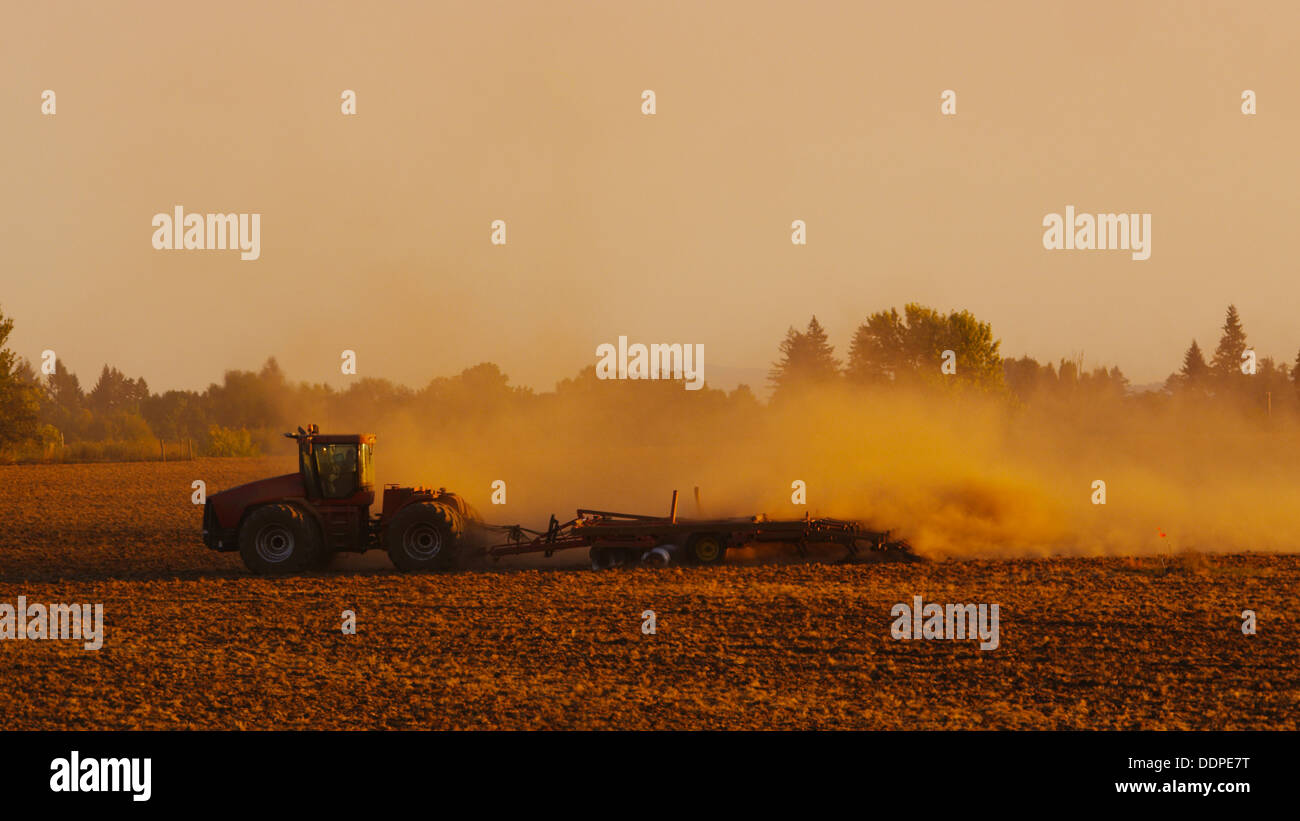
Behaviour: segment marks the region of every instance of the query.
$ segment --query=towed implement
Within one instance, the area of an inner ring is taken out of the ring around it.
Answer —
[[[762,516],[710,519],[679,519],[677,515],[678,493],[674,491],[669,516],[665,517],[579,509],[574,519],[561,523],[553,515],[545,531],[530,530],[519,526],[484,526],[507,536],[505,541],[486,548],[487,555],[495,559],[510,555],[542,553],[548,557],[561,550],[587,548],[594,570],[639,564],[662,567],[674,562],[702,565],[723,564],[729,549],[765,543],[793,544],[804,557],[810,544],[837,544],[847,548],[850,558],[865,552],[873,559],[911,561],[917,558],[905,540],[891,540],[889,531],[874,531],[854,521],[806,516],[802,519],[775,520]]]

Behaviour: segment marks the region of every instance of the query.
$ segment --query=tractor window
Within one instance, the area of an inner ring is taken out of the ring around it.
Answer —
[[[364,488],[373,488],[374,484],[374,471],[372,455],[372,447],[368,444],[362,444],[360,447],[360,485]]]
[[[313,494],[312,488],[316,488],[316,474],[313,455],[309,451],[309,445],[305,442],[301,442],[299,448],[299,455],[300,471],[304,485],[309,495]]]
[[[314,452],[322,493],[325,498],[346,498],[356,493],[358,489],[358,444],[315,444]]]

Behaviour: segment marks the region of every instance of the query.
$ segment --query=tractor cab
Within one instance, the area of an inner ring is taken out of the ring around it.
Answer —
[[[339,502],[369,507],[374,499],[373,434],[321,435],[316,425],[311,425],[308,429],[298,428],[297,433],[285,433],[286,437],[296,439],[299,447],[299,471],[307,498],[324,503]]]

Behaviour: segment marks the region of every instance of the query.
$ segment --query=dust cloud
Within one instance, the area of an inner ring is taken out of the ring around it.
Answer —
[[[579,507],[666,516],[673,489],[681,491],[680,516],[825,515],[859,520],[907,539],[920,554],[933,558],[1151,554],[1186,551],[1278,551],[1294,549],[1295,511],[1300,509],[1300,472],[1296,468],[1300,428],[1292,418],[1151,397],[1027,406],[1005,396],[958,392],[836,388],[774,404],[759,403],[747,389],[683,391],[679,382],[600,382],[589,373],[558,390],[428,418],[407,410],[333,422],[378,435],[378,481],[446,487],[466,495],[488,522],[542,528],[552,513],[564,521]],[[807,483],[807,505],[792,503],[792,482]],[[505,482],[506,505],[491,505],[492,483]],[[1105,504],[1094,504],[1096,480],[1105,482]],[[698,511],[692,494],[699,486],[702,503]]]

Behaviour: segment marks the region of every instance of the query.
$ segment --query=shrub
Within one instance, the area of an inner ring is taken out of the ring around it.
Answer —
[[[208,429],[208,440],[204,451],[205,455],[221,457],[240,457],[260,455],[260,450],[254,442],[249,431],[243,428],[236,429],[213,425]]]

